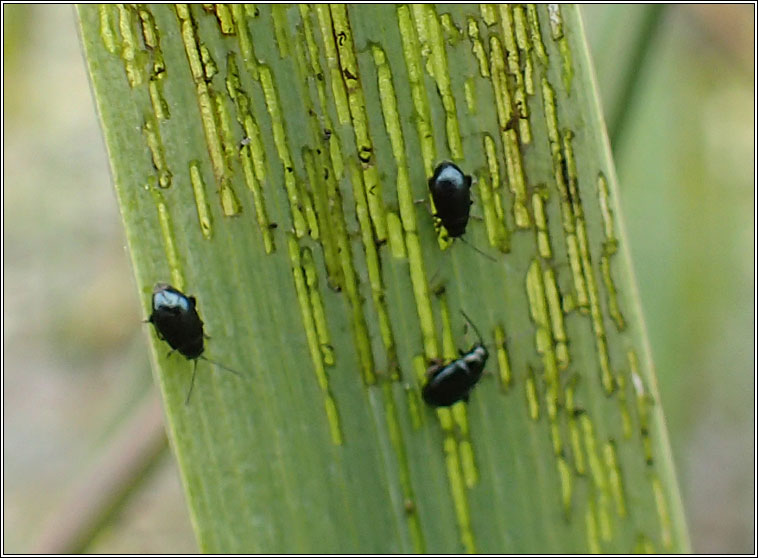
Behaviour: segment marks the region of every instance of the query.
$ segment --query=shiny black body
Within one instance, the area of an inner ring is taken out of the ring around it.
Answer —
[[[448,364],[436,364],[427,371],[429,378],[422,390],[422,397],[427,404],[437,407],[448,406],[462,400],[467,402],[471,390],[481,378],[488,355],[488,351],[482,343],[478,343],[470,349],[470,351],[459,358]]]
[[[157,283],[153,291],[152,304],[152,313],[147,321],[153,324],[159,337],[167,342],[170,346],[188,359],[198,359],[204,351],[204,339],[203,324],[197,312],[194,297],[188,297],[169,285],[162,283]]]
[[[447,231],[450,237],[455,238],[463,235],[469,218],[470,207],[472,203],[470,194],[471,182],[471,177],[464,174],[462,170],[454,164],[449,162],[442,162],[436,168],[428,183],[436,211],[435,215]]]

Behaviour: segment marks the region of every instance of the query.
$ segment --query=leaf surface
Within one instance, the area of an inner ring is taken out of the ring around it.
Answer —
[[[208,336],[205,356],[243,373],[241,379],[200,359],[193,400],[184,405],[193,363],[175,354],[150,331],[157,381],[163,394],[168,427],[201,550],[211,552],[580,552],[683,551],[689,546],[616,198],[616,183],[578,11],[572,6],[154,6],[80,6],[82,36],[137,281],[148,316],[152,286],[162,280],[195,297]],[[459,310],[471,317],[490,351],[486,374],[465,404],[431,410],[419,398],[426,368],[433,359],[453,360],[476,343]],[[427,179],[441,160],[453,160],[474,178],[472,215],[464,239],[492,259],[437,231],[427,199]]]

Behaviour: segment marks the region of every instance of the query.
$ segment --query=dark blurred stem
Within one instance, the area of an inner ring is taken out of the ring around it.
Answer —
[[[122,509],[166,452],[167,444],[160,403],[155,390],[150,390],[129,420],[113,438],[110,444],[90,470],[85,472],[58,509],[54,510],[32,552],[36,554],[75,554],[84,552],[97,535]]]
[[[612,149],[617,154],[620,150],[626,125],[633,105],[640,89],[640,77],[645,67],[649,53],[654,42],[664,16],[665,4],[651,4],[645,6],[646,14],[640,25],[639,33],[626,69],[626,74],[620,89],[620,97],[614,106],[613,114],[609,114],[607,119],[609,135]]]

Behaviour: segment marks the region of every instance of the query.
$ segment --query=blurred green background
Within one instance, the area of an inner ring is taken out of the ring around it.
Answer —
[[[615,153],[625,223],[649,333],[694,551],[701,553],[754,553],[755,291],[754,5],[652,7],[638,6],[583,6],[583,11]],[[91,480],[124,456],[124,442],[157,416],[139,303],[78,38],[73,7],[4,5],[3,357],[4,553],[30,552],[57,535],[54,526],[82,511],[82,494],[101,486]],[[109,553],[194,552],[196,547],[173,458],[165,451],[87,551]],[[639,49],[639,36],[650,37],[646,49]]]

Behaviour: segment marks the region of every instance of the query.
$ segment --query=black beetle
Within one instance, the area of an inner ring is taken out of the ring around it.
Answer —
[[[435,363],[427,371],[428,379],[422,390],[422,397],[427,404],[437,407],[444,406],[449,406],[461,400],[468,401],[470,391],[480,379],[488,356],[488,352],[482,341],[481,334],[465,313],[460,311],[479,337],[479,342],[472,347],[467,353],[462,353],[461,357],[447,364],[441,363]]]
[[[152,299],[152,313],[147,321],[153,324],[159,337],[188,359],[197,359],[204,352],[204,338],[203,323],[196,310],[196,299],[191,296],[187,296],[166,283],[157,283],[154,288]]]
[[[469,217],[471,202],[470,190],[472,181],[471,176],[465,175],[458,166],[450,162],[445,161],[438,165],[428,183],[436,211],[435,215],[447,231],[451,238],[461,237],[465,231]]]
[[[194,384],[197,367],[197,359],[201,358],[235,374],[239,376],[238,372],[225,366],[202,355],[204,348],[204,336],[203,323],[196,310],[196,299],[191,296],[187,296],[170,285],[163,283],[157,283],[153,289],[152,302],[152,312],[147,321],[152,323],[159,338],[166,341],[172,348],[171,352],[177,351],[188,359],[194,361],[193,373],[185,404],[189,402]]]
[[[438,165],[428,183],[436,211],[435,216],[447,232],[450,238],[457,238],[491,261],[496,261],[494,258],[466,241],[463,237],[469,219],[472,202],[470,192],[472,181],[471,176],[467,175],[455,164],[445,161]]]

